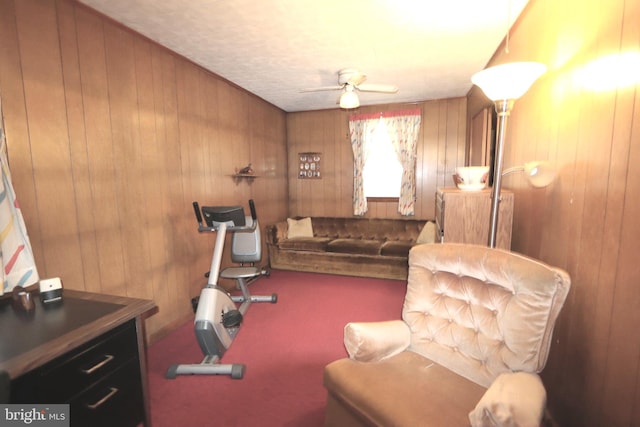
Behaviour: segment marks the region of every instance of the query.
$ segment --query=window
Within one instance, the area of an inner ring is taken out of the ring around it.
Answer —
[[[416,191],[415,173],[417,142],[421,119],[420,109],[375,114],[358,114],[349,117],[349,137],[354,155],[353,198],[353,213],[357,216],[364,215],[367,211],[367,198],[377,197],[378,201],[383,198],[398,200],[398,212],[402,215],[413,215]],[[365,172],[368,180],[368,196],[365,190]]]
[[[372,139],[367,147],[367,157],[363,172],[365,198],[400,198],[401,182],[403,169],[392,144],[385,124],[381,119],[377,125]]]

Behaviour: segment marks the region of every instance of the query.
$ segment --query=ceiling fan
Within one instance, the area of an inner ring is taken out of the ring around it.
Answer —
[[[367,92],[394,93],[398,91],[398,87],[394,85],[365,83],[367,76],[363,73],[355,69],[343,69],[338,72],[338,85],[321,87],[301,90],[301,92],[326,91],[329,90],[344,90],[339,100],[340,107],[348,109],[358,107],[360,103],[357,95],[356,90]]]

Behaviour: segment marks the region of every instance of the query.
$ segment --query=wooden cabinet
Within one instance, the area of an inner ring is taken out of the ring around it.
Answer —
[[[487,245],[490,225],[491,199],[491,190],[487,189],[480,191],[463,191],[456,188],[439,188],[436,193],[436,216],[437,240],[441,242],[454,242]],[[498,218],[498,229],[496,239],[496,246],[500,248],[510,250],[511,246],[511,235],[513,215],[513,204],[514,198],[513,193],[507,190],[502,190]]]

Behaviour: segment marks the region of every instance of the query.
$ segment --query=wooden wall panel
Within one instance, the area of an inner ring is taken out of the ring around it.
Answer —
[[[55,4],[48,2],[32,4],[28,2],[16,2],[16,20],[18,27],[18,42],[21,48],[21,72],[32,77],[24,82],[25,105],[26,113],[29,118],[29,136],[34,143],[31,148],[31,156],[37,192],[37,207],[40,212],[41,236],[43,251],[42,261],[45,266],[54,265],[59,266],[60,273],[74,280],[82,279],[82,273],[79,262],[66,262],[66,253],[74,259],[80,259],[80,249],[77,237],[78,233],[75,209],[68,211],[66,216],[67,220],[61,222],[48,212],[60,212],[65,206],[75,206],[70,159],[66,113],[57,25],[55,14]]]
[[[81,251],[80,256],[80,263],[76,266],[84,281],[86,289],[90,291],[99,291],[99,282],[91,279],[100,276],[100,265],[97,249],[94,216],[92,210],[87,208],[91,203],[92,199],[90,182],[91,178],[87,152],[85,118],[82,94],[82,85],[77,40],[78,36],[72,8],[69,3],[63,3],[56,5],[61,12],[58,17],[60,38],[60,46],[62,63],[66,65],[62,69],[65,88],[65,96],[71,165],[76,199],[75,206],[77,216],[78,234],[83,237],[79,239]]]
[[[640,215],[638,154],[640,136],[639,83],[595,91],[584,82],[584,70],[593,61],[615,54],[630,53],[640,56],[640,2],[619,0],[604,4],[595,0],[556,2],[549,0],[533,0],[511,32],[510,54],[498,50],[492,64],[521,60],[534,60],[546,63],[550,69],[515,106],[510,118],[505,155],[505,167],[516,166],[531,160],[551,160],[559,166],[559,177],[549,188],[540,189],[529,188],[521,176],[511,175],[502,184],[516,192],[512,249],[566,269],[572,277],[572,289],[556,326],[549,360],[542,375],[547,389],[550,409],[562,426],[633,426],[639,423],[640,381],[640,334],[638,330],[640,298],[640,272],[635,254],[640,250],[640,227],[636,218]],[[478,89],[469,94],[469,117],[473,116],[483,105]],[[618,65],[606,74],[609,79],[626,66]]]
[[[108,81],[103,22],[96,16],[81,9],[76,11],[76,26],[82,96],[85,120],[84,122],[88,165],[90,178],[89,183],[92,200],[81,208],[92,211],[93,218],[93,231],[96,242],[96,255],[100,265],[99,277],[85,277],[83,282],[68,285],[82,290],[82,284],[93,291],[103,291],[103,284],[108,287],[111,283],[122,284],[124,280],[124,264],[122,256],[122,234],[119,224],[118,204],[119,200],[115,183],[116,174],[112,143],[111,123],[108,87]],[[98,279],[98,283],[87,284]],[[99,208],[95,207],[99,200]]]
[[[288,209],[286,114],[281,110],[83,6],[69,0],[0,0],[0,85],[12,178],[21,204],[41,277],[60,276],[67,288],[153,299],[161,310],[146,323],[151,341],[192,317],[190,299],[197,295],[205,282],[203,275],[209,268],[214,240],[213,234],[199,235],[191,202],[196,200],[204,204],[241,204],[248,210],[248,199],[254,197],[262,225],[287,217]],[[251,161],[258,176],[254,181],[233,182],[231,174]],[[230,264],[228,246],[222,264]]]
[[[329,216],[352,217],[353,155],[348,134],[348,118],[352,112],[337,109],[291,113],[287,114],[287,135],[289,155],[289,185],[290,191],[289,214],[293,216]],[[430,219],[435,218],[435,191],[438,186],[453,186],[452,176],[456,167],[465,165],[466,123],[466,98],[431,101],[408,105],[392,104],[360,107],[355,113],[374,113],[412,108],[422,109],[422,118],[418,149],[418,157],[416,169],[417,191],[415,218]],[[323,152],[322,164],[324,176],[319,180],[306,180],[297,178],[298,152]],[[397,212],[397,203],[383,202],[369,202],[365,217],[402,218]]]

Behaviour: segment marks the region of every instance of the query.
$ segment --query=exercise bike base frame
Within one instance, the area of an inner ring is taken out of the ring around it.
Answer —
[[[206,356],[200,364],[174,364],[169,367],[165,376],[168,379],[175,379],[179,375],[230,375],[232,379],[242,379],[246,368],[245,364],[219,364],[220,360],[218,356]]]

